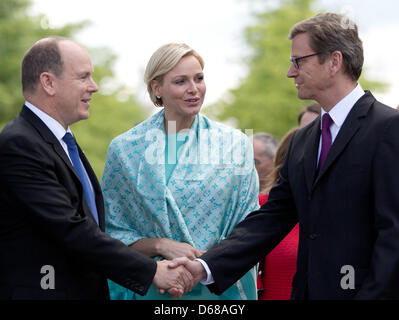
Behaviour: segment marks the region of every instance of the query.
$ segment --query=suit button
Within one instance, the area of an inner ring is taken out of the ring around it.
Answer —
[[[313,240],[317,238],[318,236],[318,234],[312,233],[314,234],[310,234],[309,237],[312,241]]]

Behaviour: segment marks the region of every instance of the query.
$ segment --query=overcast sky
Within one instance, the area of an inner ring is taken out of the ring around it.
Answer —
[[[67,23],[85,20],[91,21],[91,25],[78,35],[78,41],[85,45],[93,47],[109,47],[118,57],[115,67],[116,74],[119,80],[131,88],[140,101],[151,104],[145,91],[142,78],[145,66],[152,53],[161,45],[171,42],[184,42],[198,51],[205,60],[205,72],[207,87],[207,97],[204,105],[212,103],[223,96],[229,88],[233,88],[245,74],[246,70],[243,59],[248,52],[243,37],[243,29],[254,21],[251,14],[255,7],[250,1],[240,0],[147,0],[143,1],[111,0],[70,0],[66,1],[44,0],[33,0],[32,14],[44,13],[48,16],[50,26],[59,26]],[[350,16],[358,24],[365,51],[365,69],[370,79],[391,83],[391,88],[386,94],[374,94],[382,102],[395,107],[399,104],[399,84],[397,79],[399,43],[397,39],[399,32],[399,0],[334,0],[318,0],[318,7]]]

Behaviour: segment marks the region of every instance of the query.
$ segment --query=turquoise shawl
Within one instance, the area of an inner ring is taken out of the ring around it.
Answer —
[[[105,203],[106,232],[111,236],[129,245],[142,238],[167,238],[187,243],[201,250],[207,250],[228,236],[235,226],[249,213],[258,208],[258,177],[254,165],[252,145],[246,135],[239,131],[209,119],[202,115],[197,115],[189,132],[177,155],[176,164],[167,183],[165,175],[165,146],[164,111],[162,110],[128,131],[112,140],[108,152],[102,180],[102,187]],[[200,284],[182,298],[189,299],[256,299],[256,271],[254,267],[241,279],[220,296],[214,295],[204,286]],[[168,293],[161,295],[153,285],[143,298],[109,280],[111,299],[172,299]],[[173,163],[173,155],[169,154],[169,163]]]

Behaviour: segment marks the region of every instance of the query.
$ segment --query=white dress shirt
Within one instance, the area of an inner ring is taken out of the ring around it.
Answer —
[[[333,123],[330,127],[330,130],[332,138],[332,144],[337,136],[337,135],[349,113],[355,104],[365,93],[359,83],[350,93],[339,102],[330,110],[329,114],[333,121]],[[198,258],[194,260],[198,260],[203,266],[207,273],[207,279],[201,281],[202,284],[206,285],[214,283],[214,280],[208,265],[204,260]],[[321,152],[321,135],[320,138],[318,156],[318,160]],[[326,112],[322,107],[321,114],[321,118]]]

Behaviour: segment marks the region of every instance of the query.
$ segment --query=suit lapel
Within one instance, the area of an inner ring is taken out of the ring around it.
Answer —
[[[98,183],[97,179],[93,180],[93,175],[90,174],[88,168],[92,169],[91,168],[86,158],[81,156],[82,152],[78,146],[80,157],[88,175],[93,187],[95,195],[95,198],[99,220],[99,225],[101,229],[104,225],[104,216],[103,211],[104,213],[103,207],[99,208],[99,200],[98,189],[97,187]],[[75,170],[69,158],[66,154],[64,150],[57,139],[55,139],[56,143],[51,143],[56,153],[59,155],[75,177],[77,182],[77,186],[79,189],[80,194],[81,192],[82,199],[84,199],[83,187],[81,183],[80,179]],[[83,206],[85,211],[90,213],[88,216],[96,223],[97,223],[94,218],[86,201],[83,201]],[[102,202],[102,196],[101,199]]]
[[[331,147],[324,164],[315,181],[313,188],[316,186],[319,181],[327,171],[333,164],[334,162],[345,149],[348,144],[359,129],[361,125],[360,118],[366,116],[371,105],[375,99],[370,92],[366,91],[365,95],[357,101],[357,102],[349,113],[342,126],[338,133],[337,137]]]
[[[320,134],[320,116],[314,122],[314,123],[310,129],[309,136],[308,134],[308,139],[306,139],[304,151],[304,163],[306,182],[307,187],[309,192],[312,192],[313,183],[315,179],[317,162],[319,144]]]
[[[315,182],[314,187],[316,186],[318,182],[337,158],[343,151],[348,143],[349,143],[351,139],[358,130],[360,126],[360,123],[358,119],[352,116],[346,119],[336,138],[329,151],[326,159],[323,166],[320,171],[317,177]]]
[[[65,152],[58,140],[47,126],[43,122],[40,118],[35,115],[30,109],[24,106],[21,112],[21,116],[31,124],[33,125],[43,138],[45,142],[51,144],[54,150],[63,161],[67,167],[68,167],[79,183],[80,190],[83,198],[83,188],[80,182],[80,180],[68,156]],[[88,174],[94,190],[95,194],[97,208],[99,219],[100,229],[104,226],[104,214],[102,195],[100,187],[97,179],[87,159],[84,155],[79,146],[78,147],[79,153],[83,164]],[[89,216],[95,221],[93,216],[91,215]],[[90,211],[87,205],[86,209]]]
[[[54,150],[64,162],[70,169],[76,177],[78,179],[79,179],[67,155],[57,139],[48,127],[44,124],[42,120],[38,117],[28,108],[24,106],[21,112],[21,116],[26,120],[32,125],[33,125],[45,141],[53,146]]]

